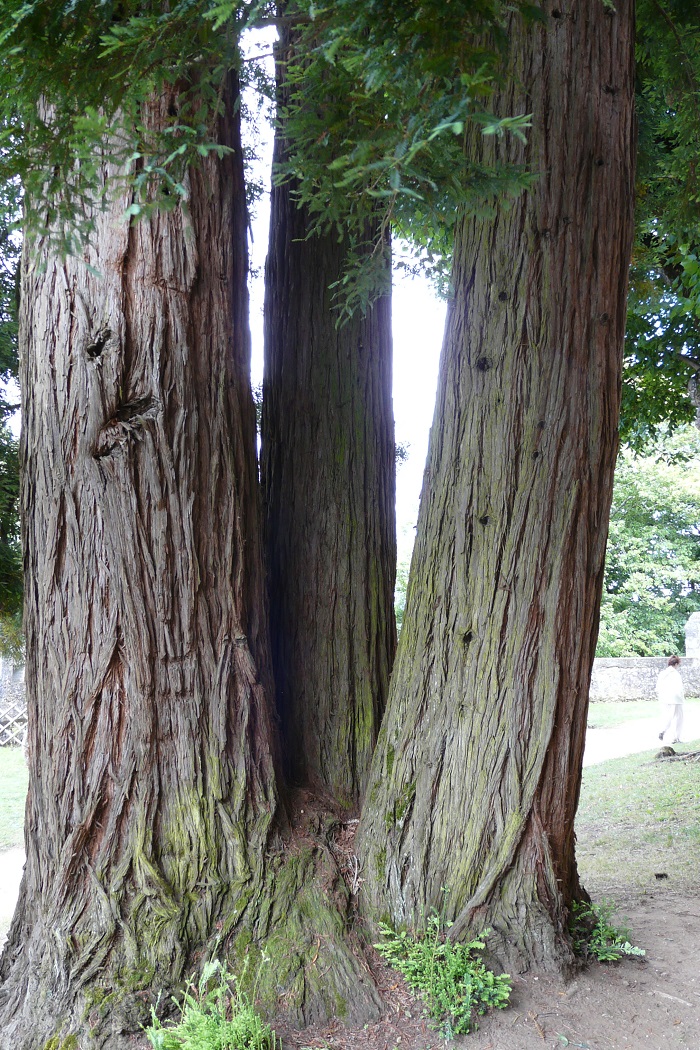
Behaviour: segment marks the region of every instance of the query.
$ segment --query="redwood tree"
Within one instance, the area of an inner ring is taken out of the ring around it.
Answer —
[[[232,152],[220,160],[213,154],[187,174],[187,203],[130,226],[122,218],[130,200],[122,198],[98,218],[95,246],[83,259],[58,257],[41,237],[25,249],[20,344],[25,413],[22,438],[29,750],[29,795],[26,819],[27,862],[18,907],[0,968],[0,1047],[34,1050],[48,1039],[95,1025],[108,1046],[139,1021],[137,992],[155,982],[168,988],[180,980],[193,954],[238,922],[261,877],[277,800],[270,720],[271,686],[256,489],[254,408],[250,394],[246,275],[246,214],[235,85],[230,77],[219,134]],[[178,94],[165,92],[142,113],[152,130],[165,126],[178,106]],[[107,1022],[91,1015],[91,1007],[112,995],[115,1006]]]
[[[293,781],[324,791],[345,809],[358,810],[386,701],[396,641],[393,607],[396,556],[394,427],[391,385],[391,310],[389,261],[385,261],[385,289],[373,305],[343,320],[337,290],[348,264],[348,241],[335,230],[311,235],[308,208],[297,203],[293,180],[272,187],[270,236],[266,274],[265,371],[262,425],[262,479],[264,492],[272,654],[287,768]],[[279,112],[274,160],[277,171],[287,158],[284,106],[289,95],[286,69],[293,52],[292,34],[284,28],[277,54]],[[378,224],[368,221],[362,252],[387,255]]]
[[[497,113],[533,113],[527,143],[510,138],[491,144],[502,160],[529,165],[539,176],[531,191],[490,219],[468,217],[459,225],[455,247],[453,285],[403,629],[357,847],[367,877],[362,897],[366,913],[418,926],[431,907],[445,907],[455,937],[491,926],[491,947],[502,960],[515,967],[564,967],[571,959],[566,927],[569,904],[581,894],[574,853],[574,817],[579,795],[590,673],[594,655],[617,436],[627,273],[632,232],[634,125],[633,2],[622,0],[613,12],[598,0],[547,4],[547,25],[513,26],[510,83],[493,102]],[[467,148],[482,157],[488,143],[471,134]]]

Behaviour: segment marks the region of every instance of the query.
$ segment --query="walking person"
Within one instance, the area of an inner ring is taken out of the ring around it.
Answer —
[[[679,670],[680,659],[676,654],[668,658],[668,665],[659,674],[656,684],[656,690],[662,709],[662,728],[659,734],[659,740],[663,741],[665,734],[673,727],[671,743],[680,743],[683,724],[683,706],[685,697],[683,683]]]

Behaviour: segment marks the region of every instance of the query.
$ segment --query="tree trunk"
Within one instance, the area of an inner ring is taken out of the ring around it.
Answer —
[[[335,232],[307,239],[308,215],[294,200],[292,184],[273,186],[266,294],[265,363],[262,434],[262,475],[265,498],[273,666],[287,768],[292,781],[332,795],[341,806],[355,812],[361,800],[385,705],[396,642],[393,607],[396,555],[395,524],[395,457],[391,378],[391,299],[388,291],[366,313],[339,326],[330,285],[343,276],[347,248]],[[279,94],[284,97],[284,69],[290,46],[287,38],[278,57]],[[275,162],[283,160],[286,148],[283,127],[276,135]],[[377,229],[368,232],[368,241],[379,238]]]
[[[0,1050],[127,1048],[159,996],[163,1008],[188,974],[215,952],[240,972],[247,956],[264,1012],[301,1024],[340,1015],[362,1022],[378,1017],[380,999],[348,924],[351,896],[339,873],[338,822],[300,798],[284,809],[278,802],[277,750],[256,472],[254,408],[250,392],[246,275],[246,214],[238,119],[228,115],[219,132],[233,151],[220,161],[211,156],[187,175],[187,209],[179,206],[128,227],[122,220],[130,199],[118,200],[99,220],[87,262],[57,259],[43,241],[25,251],[21,354],[25,414],[22,440],[30,783],[26,819],[27,862],[17,910],[0,966]],[[154,102],[146,116],[157,129],[178,106],[175,95]],[[231,86],[227,113],[235,111],[235,85]]]
[[[25,251],[21,343],[24,425],[22,440],[30,783],[26,820],[27,862],[17,911],[1,963],[0,1047],[32,1050],[78,1026],[87,1046],[93,1006],[112,996],[110,1021],[91,1032],[101,1046],[148,1017],[148,996],[138,1003],[141,988],[173,987],[194,954],[238,923],[259,881],[277,801],[271,729],[271,686],[257,496],[254,410],[250,393],[246,274],[246,213],[238,122],[231,117],[221,122],[222,138],[234,151],[222,160],[211,157],[188,173],[188,204],[129,226],[122,219],[130,200],[120,199],[99,220],[89,270],[79,259],[58,259],[42,241]],[[178,102],[176,96],[154,102],[145,118],[159,128]]]
[[[634,132],[633,2],[622,0],[612,12],[599,0],[565,0],[549,12],[546,27],[512,25],[513,77],[495,103],[501,114],[534,113],[527,147],[510,139],[469,145],[507,161],[527,164],[539,177],[531,190],[510,206],[498,205],[494,219],[466,218],[459,227],[449,314],[404,625],[358,840],[365,876],[364,902],[367,913],[418,926],[430,909],[445,906],[454,937],[490,926],[492,953],[511,967],[561,968],[572,962],[566,927],[569,904],[581,894],[574,853],[574,817],[579,797],[590,675],[594,653],[616,450],[627,277],[632,231]]]

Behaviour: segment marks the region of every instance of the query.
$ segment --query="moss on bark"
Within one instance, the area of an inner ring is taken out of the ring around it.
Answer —
[[[362,899],[367,917],[390,916],[392,924],[421,927],[432,909],[443,910],[443,887],[449,890],[445,911],[456,937],[493,929],[490,945],[509,967],[567,968],[573,959],[566,928],[568,906],[581,893],[575,861],[573,824],[580,784],[589,684],[594,651],[615,457],[634,188],[634,4],[622,0],[613,18],[598,0],[580,0],[574,16],[524,26],[515,15],[509,30],[512,70],[493,102],[496,114],[533,113],[526,142],[467,129],[465,140],[473,161],[523,165],[539,175],[531,189],[491,218],[467,215],[456,228],[453,285],[405,616],[358,836],[358,853],[368,876]]]

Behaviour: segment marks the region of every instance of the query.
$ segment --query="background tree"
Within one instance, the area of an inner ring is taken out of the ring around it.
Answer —
[[[632,3],[620,3],[614,15],[596,0],[552,10],[544,27],[513,28],[510,82],[494,102],[494,112],[533,113],[528,142],[493,143],[499,160],[525,165],[540,176],[532,189],[509,207],[499,206],[495,221],[466,217],[456,231],[453,286],[403,628],[358,840],[358,852],[368,874],[363,900],[367,914],[418,927],[448,889],[446,911],[455,937],[489,926],[493,951],[511,966],[565,967],[573,960],[566,930],[569,905],[582,895],[575,862],[573,824],[579,793],[590,675],[596,640],[606,532],[615,460],[634,178],[634,28]],[[469,136],[469,157],[483,157],[483,137]]]
[[[700,78],[700,16],[697,5],[687,0],[639,0],[637,7],[637,109],[639,125],[638,172],[636,190],[635,242],[632,261],[621,420],[622,439],[641,451],[660,425],[677,426],[693,419],[696,409],[688,390],[700,366],[700,265],[697,258],[700,245],[700,194],[697,165],[697,143],[700,112],[698,105]]]
[[[0,185],[0,383],[3,387],[0,391],[0,652],[21,660],[22,650],[21,616],[22,596],[22,561],[19,518],[19,480],[18,443],[7,423],[17,404],[7,387],[14,385],[18,377],[17,339],[19,294],[19,271],[20,241],[17,233],[13,231],[13,220],[18,219],[20,207],[20,191],[16,181]]]
[[[606,559],[605,578],[597,654],[601,656],[660,656],[684,652],[686,622],[691,613],[700,608],[700,435],[695,427],[686,427],[662,439],[644,456],[625,452],[619,459],[616,472]]]

